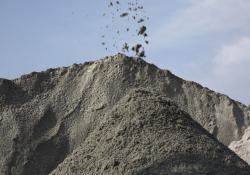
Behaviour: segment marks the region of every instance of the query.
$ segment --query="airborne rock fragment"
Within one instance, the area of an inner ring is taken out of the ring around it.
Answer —
[[[144,35],[145,31],[147,30],[146,26],[141,26],[138,32],[138,35]]]
[[[122,18],[128,16],[130,14],[126,12],[123,13],[119,16],[122,17]]]
[[[138,19],[138,23],[140,23],[144,22],[144,19],[142,17],[139,21]]]
[[[124,43],[123,47],[123,51],[126,52],[130,51],[129,50],[129,47],[127,43]]]

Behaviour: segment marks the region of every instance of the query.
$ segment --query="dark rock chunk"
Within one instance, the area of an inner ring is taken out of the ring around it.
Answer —
[[[138,32],[138,35],[143,35],[146,31],[147,30],[146,26],[141,26]]]
[[[123,13],[119,16],[122,17],[122,18],[128,16],[130,14],[126,12]]]

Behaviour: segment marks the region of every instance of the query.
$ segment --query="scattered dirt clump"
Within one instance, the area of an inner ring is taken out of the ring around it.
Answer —
[[[128,16],[130,14],[126,12],[124,13],[123,13],[119,16],[123,18],[124,17]]]
[[[145,37],[145,33],[147,29],[146,26],[141,26],[138,32],[138,35],[144,35]],[[146,36],[147,36],[147,35],[146,34]]]

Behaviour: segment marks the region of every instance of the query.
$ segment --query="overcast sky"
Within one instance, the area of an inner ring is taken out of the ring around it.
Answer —
[[[213,90],[226,94],[233,98],[246,104],[250,104],[250,94],[248,90],[250,83],[250,0],[138,0],[143,3],[146,14],[151,18],[147,22],[150,43],[146,50],[147,55],[146,60],[164,69],[168,69],[177,75],[185,79],[196,81]],[[12,79],[33,71],[40,71],[52,67],[66,66],[76,63],[80,63],[89,60],[95,60],[108,55],[114,55],[119,51],[115,49],[111,49],[107,51],[101,45],[103,34],[112,37],[112,31],[107,32],[103,28],[106,24],[113,25],[128,25],[120,21],[115,24],[111,24],[108,18],[101,15],[108,12],[107,4],[110,0],[0,0],[0,77],[5,78]],[[125,39],[132,41],[131,35]],[[121,3],[128,1],[129,0],[122,0]]]

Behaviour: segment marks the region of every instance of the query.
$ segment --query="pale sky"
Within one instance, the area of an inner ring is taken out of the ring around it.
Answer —
[[[146,49],[146,61],[154,64],[164,69],[168,69],[178,76],[190,80],[198,82],[211,89],[228,95],[232,98],[242,102],[246,104],[250,104],[250,94],[248,90],[250,82],[250,0],[245,0],[137,0],[143,3],[146,14],[150,19],[147,23],[150,44]],[[115,55],[119,50],[113,49],[106,51],[101,44],[101,35],[103,34],[112,37],[113,33],[102,28],[107,24],[117,27],[126,25],[124,21],[119,21],[115,24],[111,24],[108,18],[101,15],[108,10],[107,5],[110,0],[13,0],[0,0],[0,77],[5,78],[12,79],[33,71],[39,71],[47,69],[51,67],[68,66],[74,63],[81,63],[86,61],[99,59],[109,55]],[[125,40],[133,41],[132,36],[127,36]],[[132,0],[121,0],[121,3]]]

